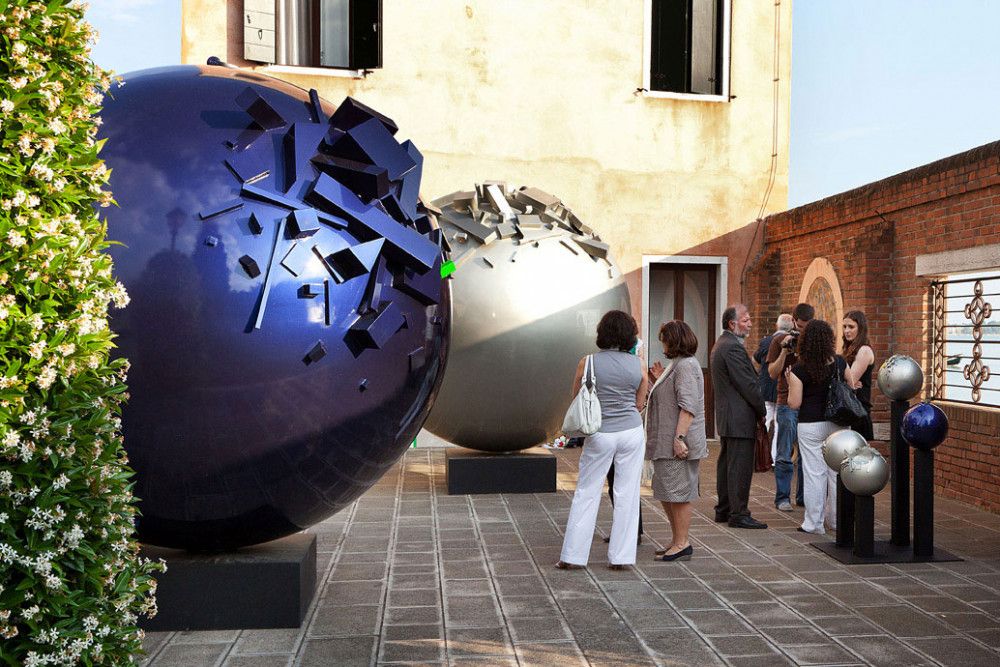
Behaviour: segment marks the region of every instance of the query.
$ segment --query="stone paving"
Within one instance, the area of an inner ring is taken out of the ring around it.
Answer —
[[[413,448],[377,485],[349,508],[312,529],[319,539],[318,591],[305,623],[299,630],[256,630],[149,634],[146,663],[157,667],[215,665],[231,667],[338,666],[402,663],[429,665],[733,665],[962,665],[1000,666],[1000,517],[958,502],[936,499],[936,544],[967,559],[956,563],[846,566],[835,562],[808,544],[825,538],[796,532],[802,509],[786,515],[773,509],[773,474],[755,474],[752,493],[753,515],[771,524],[768,530],[740,530],[713,523],[714,458],[702,464],[702,494],[691,530],[695,558],[685,563],[654,563],[653,552],[669,535],[665,517],[644,488],[643,507],[646,535],[634,570],[607,571],[604,536],[610,528],[610,506],[605,495],[588,570],[554,570],[573,491],[580,450],[559,451],[559,491],[555,494],[448,496],[445,486],[445,449]],[[884,539],[888,532],[888,489],[878,496],[876,534]]]

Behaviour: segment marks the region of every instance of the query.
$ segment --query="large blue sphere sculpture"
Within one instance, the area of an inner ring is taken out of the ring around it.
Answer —
[[[129,399],[123,417],[125,445],[137,474],[135,493],[140,500],[139,537],[160,546],[213,550],[262,542],[296,532],[340,510],[376,482],[401,455],[421,428],[439,383],[447,351],[450,311],[449,283],[441,279],[442,252],[437,223],[417,199],[422,158],[411,142],[397,143],[393,121],[349,98],[335,110],[315,94],[265,76],[227,68],[185,66],[142,71],[127,75],[107,93],[103,115],[104,158],[112,171],[110,186],[119,206],[106,209],[115,269],[133,299],[129,307],[112,315],[120,354],[130,360]]]
[[[930,450],[941,444],[947,436],[949,425],[947,416],[941,408],[929,402],[922,402],[909,409],[904,415],[900,428],[900,432],[905,441],[915,448],[923,450]]]

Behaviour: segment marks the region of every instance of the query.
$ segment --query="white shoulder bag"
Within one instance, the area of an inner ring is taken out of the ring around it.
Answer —
[[[594,371],[592,354],[586,357],[584,372],[580,389],[567,410],[562,427],[562,432],[569,437],[579,437],[592,435],[601,428],[601,408],[596,391],[596,379]]]

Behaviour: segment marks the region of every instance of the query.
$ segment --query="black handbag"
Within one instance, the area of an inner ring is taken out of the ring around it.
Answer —
[[[867,411],[852,389],[842,379],[843,370],[838,357],[828,391],[824,419],[841,426],[850,427],[855,425],[868,416]]]

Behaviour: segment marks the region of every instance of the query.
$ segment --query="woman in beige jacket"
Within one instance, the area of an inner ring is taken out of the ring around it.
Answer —
[[[645,419],[646,439],[646,459],[653,461],[654,471],[652,483],[653,497],[661,502],[672,528],[672,541],[666,549],[657,552],[657,560],[689,560],[693,552],[688,536],[692,512],[691,502],[699,496],[699,462],[708,455],[705,428],[703,370],[694,355],[699,342],[690,328],[684,321],[675,320],[662,325],[659,335],[668,363],[665,368],[658,362],[650,370],[656,381],[650,393]]]

